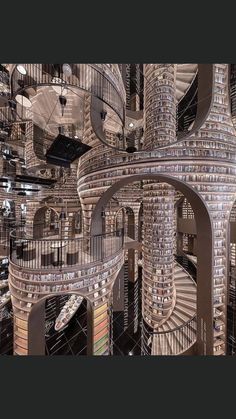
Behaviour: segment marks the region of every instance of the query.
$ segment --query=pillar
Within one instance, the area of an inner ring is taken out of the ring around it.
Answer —
[[[143,204],[144,212],[144,228],[143,251],[143,315],[144,319],[152,328],[156,328],[165,321],[166,318],[170,315],[173,308],[174,300],[174,288],[173,279],[174,257],[173,253],[174,241],[174,225],[173,221],[174,207],[174,189],[169,185],[161,183],[146,182],[144,186]]]
[[[175,302],[174,280],[173,276],[174,262],[174,197],[175,191],[173,187],[167,184],[150,181],[144,181],[143,191],[143,302],[142,311],[144,321],[153,329],[157,329],[170,315],[173,309]],[[173,143],[176,139],[176,108],[175,85],[176,66],[171,64],[147,64],[144,69],[145,75],[145,88],[144,92],[145,114],[145,127],[144,148],[151,150]]]

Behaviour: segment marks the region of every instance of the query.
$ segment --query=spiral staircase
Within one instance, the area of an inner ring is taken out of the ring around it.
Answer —
[[[197,291],[196,284],[188,273],[180,264],[175,263],[174,272],[174,279],[176,291],[176,299],[175,306],[170,316],[163,325],[158,328],[158,331],[153,333],[151,341],[152,344],[151,349],[151,355],[178,355],[187,351],[196,341],[196,305]]]
[[[176,81],[176,98],[178,102],[182,99],[187,92],[191,85],[196,75],[198,65],[196,64],[177,64]]]

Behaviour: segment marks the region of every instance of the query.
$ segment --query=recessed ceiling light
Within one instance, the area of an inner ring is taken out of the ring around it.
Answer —
[[[73,137],[76,139],[80,138],[76,135]]]
[[[29,98],[26,96],[22,94],[17,94],[15,98],[15,99],[18,103],[24,107],[29,108],[33,105],[32,104]]]
[[[26,69],[22,64],[18,64],[16,68],[17,68],[17,70],[20,74],[25,75],[27,74],[27,70]]]
[[[134,126],[133,122],[130,122],[129,125],[130,128],[134,127]]]

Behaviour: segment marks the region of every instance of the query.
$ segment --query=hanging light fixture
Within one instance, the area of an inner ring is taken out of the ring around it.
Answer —
[[[26,75],[27,73],[27,71],[25,67],[21,64],[17,64],[17,66],[16,67],[18,72],[22,75]]]
[[[63,95],[67,94],[67,90],[65,86],[66,82],[62,79],[61,74],[61,65],[59,64],[55,64],[53,65],[54,69],[54,74],[51,80],[53,90],[59,95]]]
[[[66,97],[62,95],[59,96],[59,100],[61,107],[62,113],[62,117],[64,114],[64,109],[66,105],[67,101]]]
[[[103,110],[104,111],[100,111],[102,112],[100,113],[102,121],[105,121],[107,113],[107,112]]]
[[[30,108],[32,105],[31,100],[30,102],[29,96],[26,92],[22,92],[22,93],[16,95],[15,100],[22,106],[26,108]]]

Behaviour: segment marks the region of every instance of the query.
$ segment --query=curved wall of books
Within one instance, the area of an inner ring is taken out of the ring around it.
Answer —
[[[198,262],[198,275],[202,275],[201,285],[198,289],[198,354],[225,353],[225,335],[219,340],[213,338],[213,319],[218,318],[226,325],[226,295],[228,252],[228,223],[230,210],[235,199],[236,187],[236,176],[235,162],[236,158],[235,131],[231,118],[228,88],[228,64],[214,64],[212,74],[212,82],[208,88],[211,92],[205,99],[205,112],[201,111],[201,117],[192,132],[177,141],[154,150],[144,150],[130,155],[107,150],[101,147],[96,147],[81,158],[78,170],[78,190],[84,214],[88,214],[87,231],[93,234],[101,231],[99,217],[106,202],[119,188],[130,182],[143,179],[151,179],[156,176],[161,181],[174,185],[176,189],[182,190],[194,209],[195,214],[199,213],[198,238],[198,248],[200,253],[201,231],[204,247],[208,252],[208,258],[202,254],[202,262]],[[195,212],[193,196],[199,196],[204,207],[205,215],[201,214],[200,207]],[[204,308],[200,309],[200,301],[207,297],[207,301],[205,305],[210,307],[207,315],[203,313]],[[208,228],[203,230],[200,224],[200,217],[202,223],[208,224]],[[203,293],[204,286],[206,294],[201,294],[201,286]],[[206,236],[206,231],[210,233],[210,238]],[[193,194],[187,194],[191,190]],[[216,295],[221,297],[214,299]],[[208,274],[205,270],[207,266]]]
[[[107,354],[109,350],[109,300],[114,281],[124,262],[122,246],[123,237],[115,237],[115,245],[111,248],[111,241],[108,237],[108,247],[105,247],[105,255],[99,254],[94,263],[94,254],[91,254],[91,262],[77,263],[70,267],[47,266],[43,268],[39,259],[37,264],[37,255],[42,254],[41,241],[34,240],[31,244],[31,254],[26,258],[17,257],[13,237],[11,245],[12,250],[9,271],[9,286],[11,293],[14,317],[14,353],[23,355],[44,354],[45,346],[44,338],[45,332],[44,308],[45,300],[49,297],[60,295],[73,294],[82,296],[89,301],[89,320],[88,353],[96,355]],[[96,252],[101,244],[96,241]],[[82,252],[83,245],[80,249]]]

